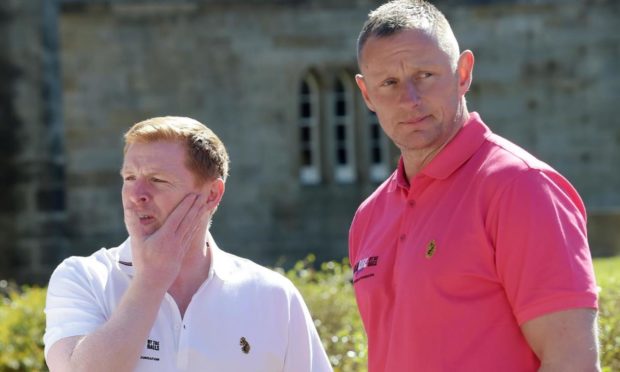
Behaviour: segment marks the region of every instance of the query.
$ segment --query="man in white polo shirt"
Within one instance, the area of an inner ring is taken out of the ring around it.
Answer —
[[[44,338],[46,360],[51,371],[326,371],[332,371],[304,300],[292,283],[279,274],[219,249],[209,231],[210,223],[224,192],[228,168],[228,156],[223,144],[211,130],[193,119],[177,117],[159,117],[136,123],[125,135],[122,198],[125,224],[130,237],[117,248],[99,250],[88,257],[70,257],[60,264],[50,278],[46,307],[47,324]]]

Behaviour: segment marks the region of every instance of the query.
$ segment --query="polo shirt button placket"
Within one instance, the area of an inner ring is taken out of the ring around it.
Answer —
[[[182,323],[179,328],[180,328],[182,332],[180,335],[180,339],[178,352],[177,357],[177,366],[181,369],[186,369],[189,363],[188,342],[188,336],[186,332],[186,324]]]
[[[411,199],[409,200],[407,200],[407,205],[411,210],[415,205],[415,200]],[[402,233],[399,237],[399,240],[401,244],[405,242],[406,238],[406,233]],[[408,213],[407,214],[408,216]]]

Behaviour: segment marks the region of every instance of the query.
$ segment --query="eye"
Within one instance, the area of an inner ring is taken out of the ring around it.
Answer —
[[[429,72],[422,72],[418,74],[418,79],[425,79],[430,77],[434,75],[433,74]]]
[[[381,84],[381,86],[391,86],[396,84],[397,82],[397,80],[392,78],[391,78],[384,80]]]
[[[124,175],[123,178],[124,181],[133,181],[135,180],[135,176],[133,175]]]
[[[154,177],[152,177],[151,180],[152,182],[157,183],[165,183],[166,181],[160,178]]]

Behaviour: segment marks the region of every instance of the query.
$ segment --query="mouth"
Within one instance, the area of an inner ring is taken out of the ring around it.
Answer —
[[[141,224],[147,224],[151,223],[155,219],[153,216],[145,214],[137,214],[139,220]]]
[[[425,115],[427,116],[422,116],[410,118],[402,121],[400,122],[401,124],[410,125],[416,125],[421,123],[425,120],[431,116],[429,115]]]

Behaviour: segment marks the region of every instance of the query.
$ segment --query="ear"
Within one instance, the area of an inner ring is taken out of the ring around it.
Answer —
[[[219,204],[223,196],[225,189],[225,184],[221,177],[216,179],[205,183],[203,191],[207,198],[206,202],[208,210],[214,210]]]
[[[375,109],[373,104],[368,94],[366,83],[363,75],[361,74],[356,74],[355,77],[356,82],[358,87],[367,106],[371,111],[375,112]]]
[[[459,79],[459,92],[461,96],[465,95],[465,94],[470,88],[473,76],[474,56],[470,50],[466,50],[461,53],[457,65],[457,72]]]

